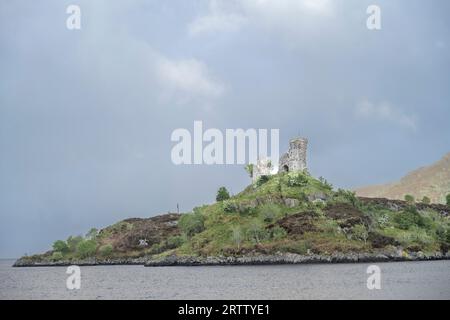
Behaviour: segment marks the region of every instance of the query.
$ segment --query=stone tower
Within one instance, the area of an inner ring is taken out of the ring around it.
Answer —
[[[301,137],[290,140],[289,146],[289,150],[280,157],[278,173],[282,172],[301,171],[307,168],[306,161],[306,155],[308,139],[304,138],[299,138]]]

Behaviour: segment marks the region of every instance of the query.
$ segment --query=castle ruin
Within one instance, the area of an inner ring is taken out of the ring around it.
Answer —
[[[306,138],[302,138],[298,137],[290,140],[289,147],[288,151],[281,156],[279,162],[278,173],[285,172],[289,172],[302,171],[307,169],[306,160],[306,156],[308,140]],[[263,175],[270,175],[272,170],[272,165],[268,159],[258,159],[257,163],[253,166],[252,181],[255,182]]]
[[[278,173],[282,172],[301,171],[307,168],[306,161],[306,155],[308,139],[304,138],[295,138],[290,141],[289,146],[289,150],[280,157]]]
[[[256,165],[255,163],[253,167],[252,180],[254,184],[257,180],[258,180],[260,176],[266,175],[270,175],[272,170],[272,165],[269,159],[265,158],[263,159],[258,159]]]

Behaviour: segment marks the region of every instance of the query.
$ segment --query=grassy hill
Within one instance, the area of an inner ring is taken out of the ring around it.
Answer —
[[[383,185],[378,185],[362,187],[355,190],[357,195],[367,197],[383,197],[391,199],[404,199],[404,196],[409,194],[419,200],[426,196],[431,199],[431,202],[446,204],[446,195],[450,193],[450,152],[439,161],[431,165],[420,168],[409,173],[399,181]]]
[[[414,252],[447,252],[450,242],[450,208],[444,205],[417,204],[383,199],[372,199],[358,198],[351,191],[335,190],[324,178],[316,179],[305,172],[294,172],[262,177],[240,193],[225,200],[195,208],[190,214],[168,214],[145,219],[127,219],[99,231],[91,230],[87,237],[72,237],[64,241],[55,242],[52,250],[40,255],[24,257],[19,261],[27,263],[54,261],[71,261],[94,258],[98,261],[116,259],[159,258],[172,255],[183,256],[238,256],[281,253],[314,254],[328,255],[334,253],[395,251]]]

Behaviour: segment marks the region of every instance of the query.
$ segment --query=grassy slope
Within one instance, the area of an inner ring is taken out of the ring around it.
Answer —
[[[399,246],[410,251],[434,252],[447,249],[450,241],[450,220],[432,209],[418,211],[415,207],[392,210],[387,207],[362,202],[351,193],[343,190],[333,191],[326,181],[316,179],[307,174],[299,173],[285,173],[269,177],[268,181],[251,185],[243,191],[227,200],[213,204],[195,208],[189,217],[198,216],[203,222],[203,227],[187,235],[185,223],[177,223],[179,216],[175,214],[158,216],[148,219],[129,219],[101,230],[96,239],[97,249],[90,255],[100,258],[138,257],[148,255],[161,256],[173,254],[182,255],[240,255],[245,254],[287,252],[305,254],[311,253],[328,254],[336,252],[372,252],[378,250],[396,250]],[[30,257],[30,259],[41,260],[49,259],[53,253],[49,250],[46,254]],[[62,255],[65,260],[78,257],[76,251]],[[148,239],[148,246],[143,247],[138,246],[139,239]],[[106,254],[100,249],[111,245],[112,251]]]

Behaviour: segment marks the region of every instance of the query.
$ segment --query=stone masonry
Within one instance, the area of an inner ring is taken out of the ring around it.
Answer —
[[[295,138],[291,140],[290,139],[289,150],[280,157],[279,164],[278,172],[292,172],[305,170],[307,168],[306,161],[306,155],[308,140],[305,138]],[[255,165],[254,163],[253,170],[252,181],[256,182],[260,176],[267,175],[271,175],[272,167],[269,159],[263,158],[265,159],[259,159]]]
[[[301,171],[307,168],[306,159],[306,155],[308,139],[304,138],[295,138],[291,140],[290,139],[289,150],[280,157],[278,173],[282,172]]]

